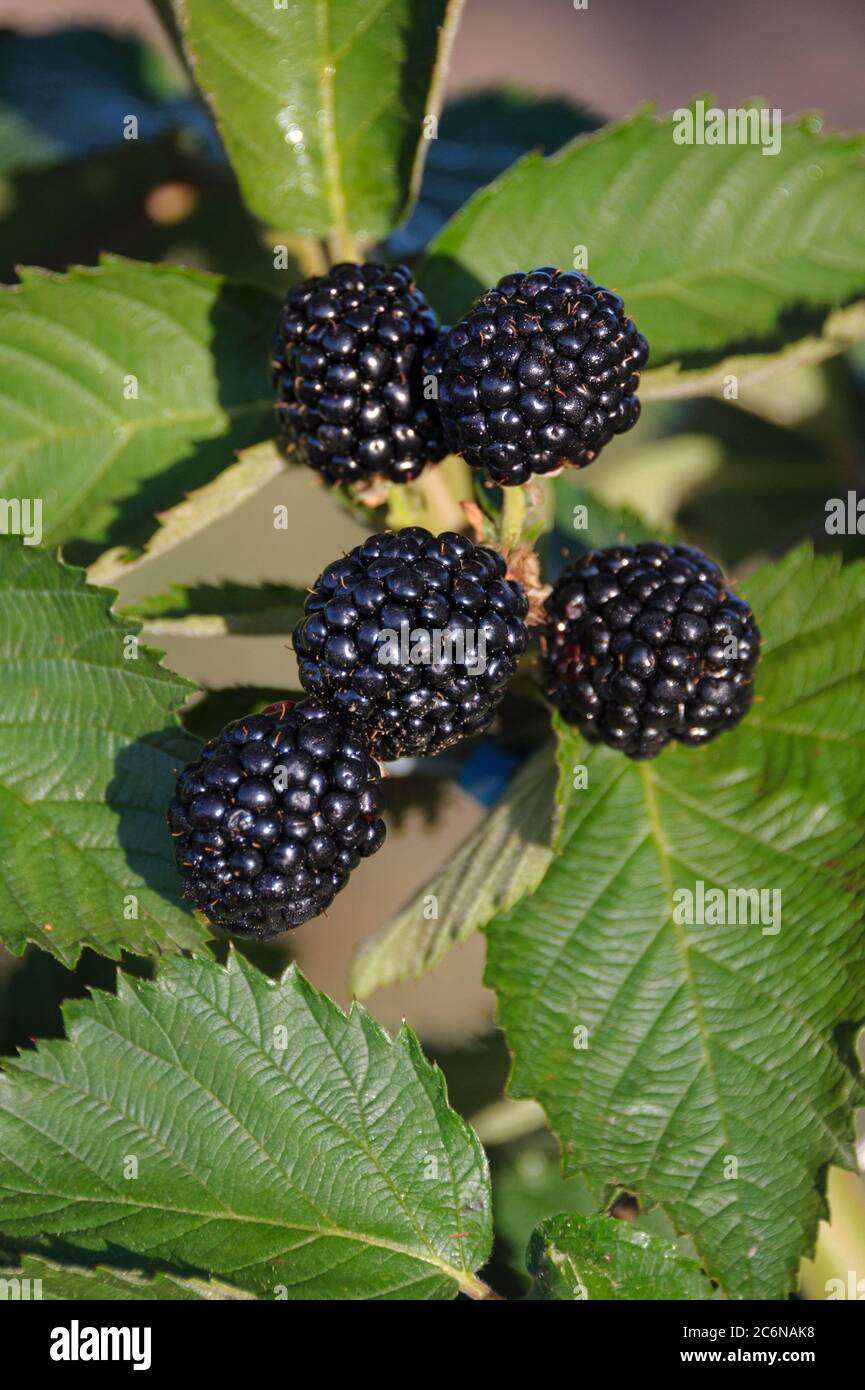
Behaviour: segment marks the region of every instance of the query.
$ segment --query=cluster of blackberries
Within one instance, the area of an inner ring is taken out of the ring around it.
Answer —
[[[406,267],[342,264],[293,288],[284,305],[274,346],[273,369],[284,443],[294,443],[305,461],[333,483],[357,482],[379,475],[405,483],[448,450],[459,453],[488,480],[502,486],[521,485],[533,475],[589,464],[612,436],[629,430],[639,417],[638,384],[649,353],[647,342],[624,312],[622,299],[578,272],[563,272],[551,267],[510,274],[482,295],[453,329],[441,329]]]
[[[760,635],[750,607],[731,591],[718,566],[694,548],[646,541],[635,546],[619,546],[582,556],[562,574],[547,600],[542,661],[546,695],[592,741],[601,741],[635,759],[653,758],[672,740],[692,745],[703,744],[739,722],[752,702],[754,673],[760,650]]]
[[[361,858],[376,852],[385,838],[378,760],[437,753],[488,726],[528,642],[526,596],[520,584],[507,578],[503,556],[454,532],[435,536],[420,527],[375,535],[324,570],[313,586],[294,636],[300,679],[308,698],[296,705],[281,704],[230,724],[180,776],[168,816],[185,893],[213,923],[241,935],[264,939],[305,922],[326,909]]]
[[[439,752],[488,727],[528,643],[528,598],[498,552],[450,531],[439,535],[412,527],[375,535],[325,568],[311,589],[293,639],[305,699],[233,722],[180,774],[168,817],[185,892],[215,925],[264,940],[324,912],[362,858],[374,853],[385,840],[379,761]],[[293,289],[283,309],[273,365],[285,427],[312,466],[332,482],[358,482],[380,473],[406,482],[449,447],[497,484],[516,485],[569,464],[580,468],[637,419],[639,374],[649,351],[617,297],[582,275],[548,268],[507,276],[483,295],[457,327],[442,333],[405,267],[342,265]],[[652,758],[671,740],[700,745],[737,723],[749,708],[760,641],[751,609],[731,591],[717,566],[692,548],[651,542],[584,555],[563,574],[547,598],[541,658],[547,697],[589,736],[637,758]]]

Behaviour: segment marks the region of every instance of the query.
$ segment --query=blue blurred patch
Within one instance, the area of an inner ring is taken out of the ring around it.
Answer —
[[[437,138],[430,140],[418,202],[406,225],[392,234],[386,245],[395,258],[412,259],[477,190],[486,185],[531,149],[549,154],[574,137],[597,128],[601,119],[562,99],[548,98],[513,87],[470,94],[448,103],[440,116]]]
[[[513,775],[522,760],[520,756],[504,749],[493,740],[482,740],[477,747],[463,763],[457,782],[460,788],[485,807],[490,808],[500,799]]]
[[[224,158],[212,122],[195,95],[166,95],[159,91],[156,60],[142,44],[97,31],[72,29],[35,36],[0,31],[0,168],[8,173],[23,167],[81,157],[116,146],[124,140],[124,122],[129,115],[137,118],[139,140],[151,140],[174,128],[193,131],[199,142],[201,155],[218,161]]]

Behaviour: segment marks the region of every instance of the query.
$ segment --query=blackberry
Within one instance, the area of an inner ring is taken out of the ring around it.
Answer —
[[[265,940],[314,917],[327,908],[361,859],[376,852],[385,839],[379,767],[370,755],[367,739],[336,712],[310,701],[293,706],[284,702],[227,725],[180,774],[168,817],[184,893],[215,925],[242,936]]]
[[[687,546],[647,542],[632,546],[617,546],[585,555],[569,566],[552,590],[546,604],[548,620],[542,636],[543,668],[547,698],[593,742],[601,741],[635,759],[654,758],[671,739],[690,745],[702,744],[738,724],[751,705],[754,673],[760,650],[760,635],[750,607],[729,588],[719,567],[698,550]]]
[[[625,314],[622,299],[582,274],[543,267],[532,272],[508,274],[478,299],[466,316],[447,333],[432,355],[431,368],[438,379],[438,399],[445,443],[498,486],[522,485],[534,474],[548,474],[564,466],[582,467],[591,462],[614,435],[630,430],[639,417],[638,377],[649,356],[648,343]]]
[[[420,527],[374,535],[322,571],[305,604],[305,615],[294,631],[293,641],[304,690],[361,720],[370,731],[375,755],[389,760],[408,755],[437,753],[488,726],[529,640],[524,620],[529,607],[522,586],[506,579],[506,564],[501,554],[450,531],[436,537]]]
[[[423,399],[424,357],[440,337],[437,321],[406,267],[345,263],[334,266],[327,275],[309,278],[290,290],[280,316],[274,348],[273,381],[280,397],[276,408],[281,418],[280,443],[297,442],[305,461],[332,483],[355,483],[379,474],[401,483],[417,477],[426,463],[440,459],[444,452],[436,405]]]

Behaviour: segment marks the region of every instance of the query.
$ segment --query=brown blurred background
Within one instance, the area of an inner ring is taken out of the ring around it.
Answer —
[[[584,10],[568,0],[467,0],[452,61],[449,94],[504,82],[523,82],[551,94],[567,96],[609,117],[621,116],[647,100],[666,110],[685,104],[696,94],[712,93],[720,105],[739,105],[747,97],[760,96],[787,114],[820,108],[833,126],[860,127],[865,113],[865,87],[862,76],[865,47],[865,10],[859,0],[761,0],[723,0],[716,4],[694,4],[692,0],[589,0]],[[167,52],[168,47],[148,0],[0,0],[0,24],[35,33],[58,27],[97,26],[146,38]]]

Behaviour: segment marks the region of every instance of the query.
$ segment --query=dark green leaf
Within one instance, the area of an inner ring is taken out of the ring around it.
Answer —
[[[400,258],[415,257],[477,190],[492,181],[522,155],[532,149],[549,154],[574,137],[597,127],[599,120],[586,111],[560,98],[552,98],[521,88],[507,87],[474,92],[447,102],[439,120],[437,138],[430,142],[418,202],[407,224],[389,237],[389,249]]]
[[[588,787],[571,791],[560,834],[560,851],[537,891],[489,925],[489,978],[499,997],[500,1019],[515,1054],[511,1093],[540,1100],[562,1142],[566,1173],[583,1173],[593,1185],[619,1184],[639,1194],[644,1207],[660,1202],[678,1230],[689,1232],[710,1273],[731,1297],[783,1298],[794,1284],[800,1258],[813,1248],[829,1164],[855,1166],[851,1109],[860,1096],[854,1041],[865,995],[865,783],[865,565],[811,557],[805,548],[756,574],[745,588],[766,638],[755,706],[737,730],[701,750],[667,749],[655,763],[634,765],[608,748],[588,748],[574,731],[561,728],[561,767],[586,766]],[[701,884],[735,909],[737,925],[687,920],[685,891],[697,902]],[[752,889],[768,895],[757,906],[726,895]]]
[[[651,343],[653,367],[680,358],[696,368],[735,352],[769,351],[818,330],[828,311],[865,291],[865,228],[859,211],[865,191],[865,136],[816,135],[809,120],[784,124],[781,151],[768,158],[756,144],[675,144],[673,122],[643,110],[627,121],[571,143],[549,159],[531,154],[469,203],[434,240],[420,278],[441,316],[450,322],[464,312],[473,296],[513,269],[548,264],[570,267],[586,248],[589,275],[623,294],[628,310]]]
[[[141,43],[97,30],[68,29],[40,34],[0,32],[0,173],[73,159],[125,144],[127,149],[135,140],[150,141],[179,126],[195,132],[214,157],[220,154],[210,124],[197,102],[183,90],[167,91],[165,69],[156,70],[152,52]],[[131,140],[127,123],[132,114],[137,123]]]
[[[412,1032],[403,1028],[392,1041],[357,1004],[347,1016],[292,968],[276,983],[233,953],[227,968],[173,956],[154,983],[119,978],[117,994],[67,1006],[68,1042],[45,1043],[14,1062],[0,1082],[0,1231],[12,1242],[51,1236],[80,1248],[83,1264],[110,1262],[111,1245],[193,1275],[207,1274],[266,1297],[436,1299],[486,1292],[475,1273],[488,1255],[491,1240],[489,1184],[483,1150],[470,1128],[448,1107],[442,1074],[427,1063]]]
[[[42,499],[42,540],[139,543],[152,531],[152,514],[213,477],[230,459],[232,450],[267,436],[272,431],[272,396],[268,376],[268,355],[276,312],[274,302],[261,291],[227,286],[222,278],[175,267],[146,265],[108,257],[98,269],[77,268],[62,276],[26,269],[21,285],[0,292],[0,361],[3,367],[3,393],[0,397],[0,488],[4,497]]]
[[[534,1280],[533,1298],[558,1301],[617,1300],[700,1300],[710,1298],[713,1290],[697,1263],[683,1256],[674,1245],[622,1221],[604,1215],[586,1216],[561,1214],[544,1221],[530,1240],[527,1263]]]
[[[138,623],[122,621],[110,613],[113,594],[88,587],[81,572],[64,566],[47,553],[9,539],[0,542],[0,686],[3,710],[0,738],[0,940],[18,954],[30,940],[71,966],[86,946],[117,959],[123,949],[143,955],[169,947],[193,949],[207,940],[203,928],[179,900],[179,887],[165,815],[177,770],[196,755],[199,744],[180,727],[176,711],[195,687],[159,665],[158,654],[137,644]]]

